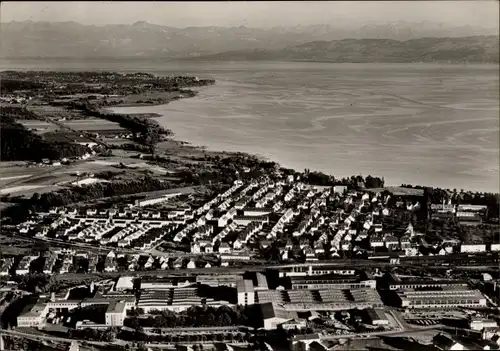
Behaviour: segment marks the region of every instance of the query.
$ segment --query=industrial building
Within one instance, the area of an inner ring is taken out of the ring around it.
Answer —
[[[322,275],[324,276],[295,276],[290,278],[292,289],[346,289],[369,288],[376,289],[376,281],[373,279],[368,279],[364,280],[357,276],[352,277],[348,276]]]
[[[465,288],[453,288],[455,289],[431,290],[424,290],[406,289],[397,291],[400,306],[405,308],[416,309],[426,309],[466,307],[480,307],[488,305],[486,299],[478,290],[473,290]]]
[[[278,326],[291,320],[298,319],[297,312],[288,311],[274,303],[266,303],[260,305],[261,315],[262,313],[263,325],[264,329],[269,330],[278,328]]]
[[[336,275],[347,276],[351,276],[355,274],[355,269],[347,267],[342,267],[331,265],[326,264],[322,262],[317,263],[301,264],[297,264],[291,265],[284,267],[280,267],[279,277],[283,277],[290,276],[288,277],[299,276],[315,276],[332,274]]]
[[[254,286],[252,280],[248,280],[247,279],[243,280],[239,280],[236,285],[238,301],[238,304],[243,305],[253,305],[255,302],[255,291]]]
[[[137,200],[135,204],[136,206],[141,207],[154,205],[160,203],[165,202],[174,197],[180,196],[182,194],[179,192],[174,192],[176,193],[167,194],[157,197],[152,197],[141,200]]]
[[[197,287],[191,287],[189,288],[174,288],[163,290],[151,290],[143,291],[137,304],[138,308],[142,308],[146,314],[147,313],[153,310],[169,310],[175,312],[181,312],[186,310],[192,306],[197,306],[206,305],[215,307],[219,307],[223,305],[229,305],[229,302],[225,301],[217,301],[209,297],[200,296]]]
[[[434,280],[430,279],[422,280],[409,279],[403,280],[393,275],[390,278],[391,281],[388,282],[388,287],[390,290],[411,289],[417,289],[440,288],[448,288],[453,287],[458,289],[462,289],[468,286],[467,282],[458,280]]]
[[[105,316],[106,325],[111,326],[123,326],[123,323],[126,316],[126,306],[125,302],[121,301],[112,301],[108,306],[106,311]]]
[[[302,312],[315,310],[318,311],[337,311],[357,308],[362,309],[373,307],[382,307],[383,304],[377,291],[373,289],[365,288],[363,289],[357,289],[333,290],[329,289],[311,290],[277,290],[259,291],[255,292],[256,303],[275,303],[283,306],[284,310]]]
[[[380,326],[389,325],[389,321],[384,310],[379,308],[369,308],[365,310],[370,324]]]

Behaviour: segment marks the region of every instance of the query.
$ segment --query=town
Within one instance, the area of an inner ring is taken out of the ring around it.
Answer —
[[[174,190],[105,208],[61,206],[33,214],[23,222],[3,230],[3,235],[13,241],[35,240],[41,248],[32,250],[28,255],[2,254],[0,273],[2,277],[2,338],[22,337],[39,342],[63,341],[73,348],[78,341],[83,345],[124,347],[131,342],[138,348],[172,347],[194,349],[220,347],[235,348],[314,350],[363,349],[367,344],[394,348],[463,349],[496,349],[500,346],[498,269],[500,248],[498,220],[486,205],[453,203],[451,196],[432,203],[423,189],[401,188],[392,191],[348,185],[313,185],[304,174],[288,174],[277,170],[270,175],[235,181],[204,202],[191,200],[182,205],[175,201],[184,195]]]
[[[341,178],[306,169],[302,173],[259,157],[241,153],[210,151],[172,139],[173,132],[155,121],[156,114],[122,114],[110,112],[109,107],[154,105],[197,95],[190,88],[214,84],[214,80],[187,76],[158,77],[148,73],[76,72],[1,72],[2,141],[0,264],[0,350],[70,349],[75,350],[175,349],[280,350],[422,349],[431,350],[468,349],[496,349],[500,348],[498,268],[500,251],[499,194],[406,185],[387,187],[383,178],[359,175]]]

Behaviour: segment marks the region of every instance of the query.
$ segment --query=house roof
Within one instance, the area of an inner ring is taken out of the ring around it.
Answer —
[[[271,302],[269,303],[265,303],[260,305],[260,307],[263,319],[280,318],[278,319],[291,320],[299,318],[296,312],[287,311],[284,309],[278,306],[277,304]]]
[[[121,301],[112,301],[108,306],[106,313],[123,313],[125,308],[125,303]]]
[[[243,293],[254,292],[254,286],[252,280],[250,280],[244,279],[246,280],[241,280],[237,281],[237,292],[239,293]]]
[[[45,308],[47,304],[38,301],[34,304],[31,304],[26,306],[23,310],[20,315],[20,317],[36,317],[40,316],[42,312]]]
[[[381,309],[368,308],[366,311],[369,317],[372,321],[381,320],[386,320],[387,318],[384,311]]]
[[[319,340],[320,338],[320,334],[298,334],[300,335],[296,335],[293,337],[293,341],[311,340]]]
[[[449,336],[442,333],[440,333],[433,338],[433,345],[442,349],[448,349],[457,343],[453,338]]]
[[[317,351],[326,351],[328,349],[325,345],[318,341],[313,341],[309,346],[310,350]]]

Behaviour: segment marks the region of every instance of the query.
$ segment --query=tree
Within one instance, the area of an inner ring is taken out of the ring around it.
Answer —
[[[219,314],[217,318],[217,324],[220,326],[228,326],[232,325],[232,320],[230,314],[225,311],[221,311],[223,312]]]

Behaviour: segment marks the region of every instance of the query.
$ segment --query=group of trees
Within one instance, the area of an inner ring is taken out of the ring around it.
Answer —
[[[95,183],[72,188],[67,188],[57,191],[40,194],[36,193],[29,199],[21,199],[19,203],[4,210],[2,214],[15,220],[24,218],[31,212],[43,212],[48,210],[53,207],[64,206],[75,203],[108,197],[121,196],[145,192],[170,189],[179,185],[169,182],[163,182],[149,176],[144,177],[132,180],[123,180],[106,183]]]
[[[95,173],[94,176],[96,178],[108,180],[112,180],[116,177],[125,174],[125,171],[116,172],[110,171],[103,171],[101,172]]]
[[[233,309],[227,306],[223,306],[216,308],[209,306],[193,306],[183,312],[177,313],[168,310],[162,311],[151,311],[150,314],[153,315],[145,318],[134,316],[125,319],[124,324],[129,327],[134,329],[143,328],[164,328],[187,327],[205,327],[228,326],[234,326],[251,325],[257,320],[255,308],[238,306]]]
[[[100,110],[91,110],[93,114],[97,117],[103,118],[110,121],[118,123],[122,127],[134,133],[139,134],[137,137],[137,141],[147,146],[152,146],[161,141],[163,137],[169,137],[173,136],[173,132],[160,126],[155,120],[139,115],[117,114],[104,112]]]
[[[80,156],[85,154],[89,150],[86,146],[74,143],[57,141],[48,141],[28,130],[22,125],[18,123],[11,117],[2,115],[0,123],[0,143],[1,159],[4,161],[35,160],[39,161],[45,158],[56,160],[66,157]]]
[[[70,329],[69,334],[69,338],[76,339],[81,339],[94,341],[105,342],[113,342],[116,338],[117,334],[117,330],[112,328],[101,330],[102,329],[86,328],[84,329]]]
[[[315,171],[310,171],[309,169],[305,169],[303,175],[306,181],[310,184],[326,186],[343,185],[350,186],[356,189],[361,184],[368,188],[383,188],[385,183],[384,178],[374,177],[370,175],[365,177],[361,176],[362,175],[340,178],[336,178],[332,175],[329,175],[321,172]],[[281,169],[287,174],[293,174],[292,171],[294,170],[285,169]]]
[[[11,79],[2,77],[0,80],[0,91],[2,95],[11,94],[17,91],[26,90],[38,90],[42,89],[45,85],[29,80],[25,80]]]
[[[15,278],[18,283],[19,289],[27,291],[34,293],[42,293],[51,292],[57,290],[59,285],[54,275],[52,275],[41,273],[28,273],[30,274],[22,275]]]
[[[189,168],[178,174],[186,181],[198,185],[203,185],[213,183],[219,183],[230,184],[239,179],[254,179],[265,174],[271,174],[273,170],[277,167],[277,163],[262,160],[254,156],[242,154],[235,154],[225,157],[207,155],[202,159],[210,164],[199,163],[187,165]]]
[[[37,341],[24,338],[13,337],[6,335],[2,335],[4,343],[5,350],[22,350],[39,351],[46,350],[46,346],[40,341]]]
[[[140,144],[130,143],[127,143],[123,144],[111,144],[110,147],[112,149],[119,149],[123,150],[132,151],[142,152],[146,153],[150,151],[150,148],[146,146]]]
[[[8,117],[18,120],[36,120],[40,118],[33,112],[28,109],[24,106],[16,105],[3,105],[5,106],[1,106],[1,113],[2,119]]]

